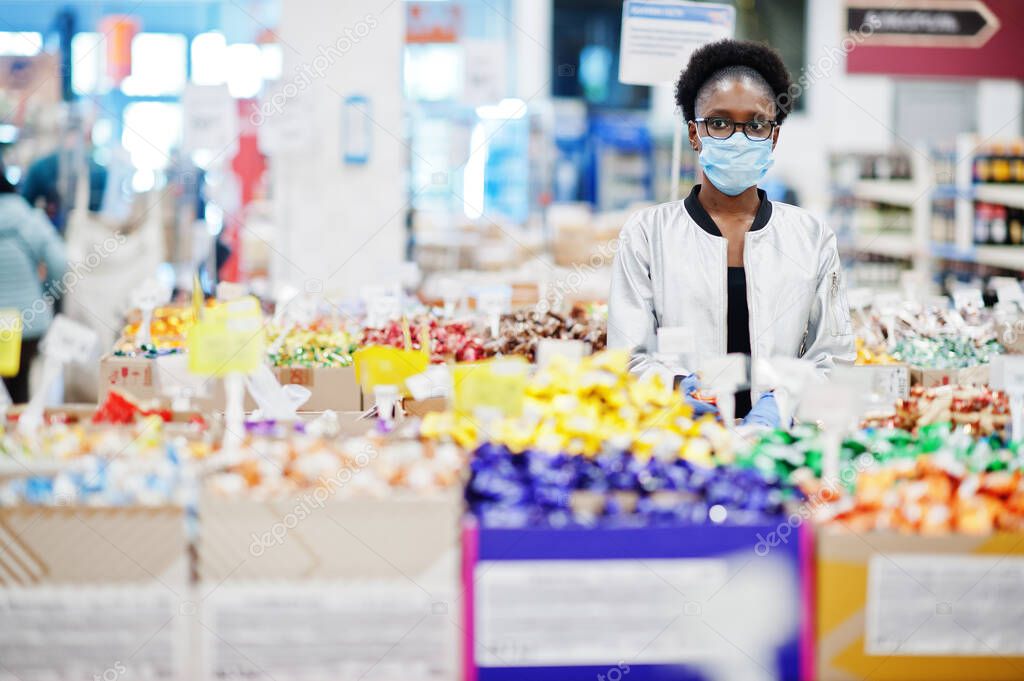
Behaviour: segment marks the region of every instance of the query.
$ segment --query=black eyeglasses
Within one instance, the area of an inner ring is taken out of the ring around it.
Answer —
[[[723,140],[730,138],[738,129],[742,129],[745,136],[752,141],[763,141],[769,139],[777,123],[773,121],[756,120],[745,122],[738,122],[722,117],[694,118],[695,123],[704,123],[708,134],[713,138]]]

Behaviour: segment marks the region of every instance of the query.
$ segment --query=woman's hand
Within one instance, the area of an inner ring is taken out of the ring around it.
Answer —
[[[759,399],[748,414],[742,421],[742,425],[750,425],[763,427],[772,429],[780,427],[780,416],[777,404],[773,393],[765,393]]]
[[[708,414],[718,415],[718,409],[716,405],[697,399],[694,395],[699,386],[699,377],[695,374],[690,374],[683,378],[678,387],[682,392],[687,403],[692,407],[694,412],[693,417],[696,419]]]

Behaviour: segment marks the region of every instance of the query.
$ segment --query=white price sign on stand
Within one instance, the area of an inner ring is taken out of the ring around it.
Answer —
[[[674,82],[694,51],[702,45],[733,36],[735,28],[735,8],[722,4],[687,2],[679,0],[626,0],[623,6],[620,58],[619,80],[626,84],[653,85]]]
[[[19,419],[19,428],[22,432],[31,431],[38,427],[42,422],[44,411],[44,402],[51,388],[61,375],[64,365],[72,362],[85,363],[92,360],[97,341],[97,335],[95,331],[59,313],[54,318],[39,347],[43,355],[42,383],[32,396],[28,405]]]
[[[95,331],[63,315],[57,315],[53,320],[41,344],[40,349],[46,357],[51,357],[63,363],[68,362],[86,363],[92,359],[97,340],[97,335]]]
[[[1003,391],[1009,395],[1012,420],[1012,439],[1019,439],[1024,433],[1024,355],[1000,355],[993,358],[991,365],[991,387]]]
[[[622,83],[653,86],[674,82],[696,49],[705,44],[734,36],[735,29],[735,8],[729,5],[710,3],[686,2],[682,0],[625,0],[623,8],[619,61],[619,79]],[[671,201],[678,199],[683,132],[681,124],[675,124],[674,129],[671,169]]]

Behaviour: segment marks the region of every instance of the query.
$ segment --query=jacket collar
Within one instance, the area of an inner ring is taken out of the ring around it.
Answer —
[[[699,184],[694,186],[690,193],[684,200],[684,207],[691,217],[705,232],[717,237],[723,237],[721,231],[699,201],[698,196],[701,187]],[[757,231],[766,226],[772,215],[772,202],[768,200],[765,191],[758,188],[757,191],[760,203],[754,219],[750,227],[750,231]]]

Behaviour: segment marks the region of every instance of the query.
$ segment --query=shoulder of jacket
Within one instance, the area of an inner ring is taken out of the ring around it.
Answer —
[[[678,224],[680,217],[689,219],[681,201],[676,201],[650,206],[634,211],[627,220],[622,231],[623,236],[633,236],[641,233],[646,236],[660,231],[669,225]]]
[[[800,230],[810,238],[823,243],[835,234],[833,230],[824,222],[803,208],[789,204],[772,201],[773,216],[785,223],[785,230]]]

